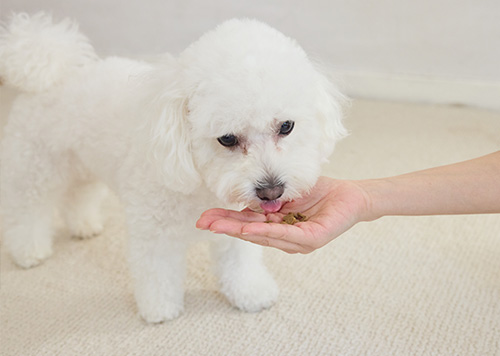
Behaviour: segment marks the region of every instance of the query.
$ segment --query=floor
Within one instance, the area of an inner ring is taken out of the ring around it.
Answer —
[[[110,198],[106,203],[106,227],[102,235],[87,241],[72,240],[60,229],[56,240],[54,256],[38,267],[26,271],[16,267],[2,248],[0,259],[0,354],[5,355],[363,355],[495,355],[500,349],[500,215],[415,217],[386,217],[375,222],[359,224],[327,246],[309,255],[288,255],[277,250],[265,249],[265,260],[281,289],[280,300],[271,309],[255,314],[246,314],[232,308],[218,292],[205,243],[194,247],[189,252],[189,268],[186,282],[185,313],[173,322],[153,326],[142,323],[136,312],[125,256],[126,242],[123,220],[118,202]],[[500,113],[464,107],[423,105],[363,100],[354,100],[346,113],[346,123],[352,135],[340,142],[324,174],[334,177],[356,179],[386,176],[468,159],[498,150],[500,146]]]

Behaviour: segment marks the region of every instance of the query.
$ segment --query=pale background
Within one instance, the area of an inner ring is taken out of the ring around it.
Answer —
[[[264,21],[299,41],[307,52],[325,62],[337,75],[337,80],[344,91],[355,97],[406,100],[420,102],[464,104],[500,110],[500,0],[380,0],[376,1],[304,0],[264,0],[244,1],[216,0],[212,1],[192,0],[173,1],[153,0],[1,0],[0,5],[3,20],[11,11],[27,11],[49,10],[57,18],[68,16],[76,19],[102,55],[111,54],[141,56],[165,52],[178,53],[203,33],[224,20],[235,17],[253,17]]]

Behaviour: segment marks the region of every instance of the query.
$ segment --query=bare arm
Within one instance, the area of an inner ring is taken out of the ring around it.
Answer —
[[[217,233],[223,233],[262,245],[275,247],[290,253],[308,253],[326,244],[359,222],[374,220],[386,215],[426,215],[500,213],[500,151],[471,160],[388,178],[352,181],[348,180],[336,180],[322,176],[309,195],[284,205],[280,213],[264,215],[245,210],[240,212],[217,209],[208,210],[198,219],[197,227]],[[309,220],[295,225],[287,225],[279,224],[280,218],[289,211],[301,212],[309,216]],[[267,219],[277,223],[264,223]]]
[[[368,209],[365,219],[372,220],[385,215],[426,215],[459,214],[500,213],[500,151],[488,155],[467,161],[383,179],[359,181],[360,186],[367,192],[371,205]]]

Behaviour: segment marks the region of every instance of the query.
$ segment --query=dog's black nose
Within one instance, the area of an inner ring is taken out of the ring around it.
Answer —
[[[277,185],[272,184],[274,185],[262,185],[257,187],[256,190],[257,197],[259,198],[263,201],[270,201],[275,200],[279,198],[283,195],[284,191],[284,184],[275,184]]]

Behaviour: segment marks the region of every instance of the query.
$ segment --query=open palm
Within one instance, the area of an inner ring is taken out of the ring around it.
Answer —
[[[203,213],[197,223],[197,227],[217,233],[225,234],[265,246],[275,247],[289,253],[309,253],[326,244],[347,230],[360,220],[363,213],[368,208],[368,197],[362,188],[352,181],[336,180],[322,176],[308,195],[294,201],[285,203],[279,213],[264,215],[246,209],[241,212],[221,209],[212,209]],[[293,225],[281,224],[282,217],[289,212],[300,212],[308,217],[307,221],[297,223]]]

